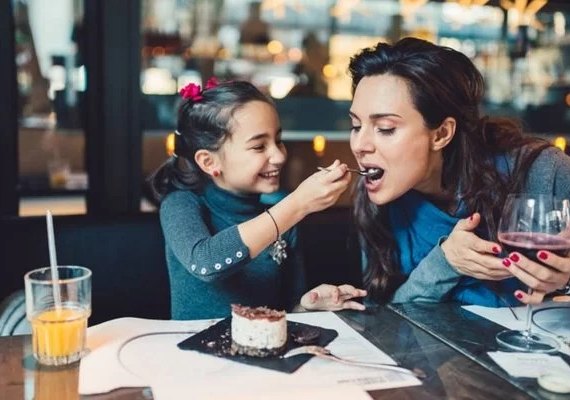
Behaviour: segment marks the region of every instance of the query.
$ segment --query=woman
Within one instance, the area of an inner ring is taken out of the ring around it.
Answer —
[[[483,78],[471,61],[458,51],[418,39],[406,38],[393,45],[379,43],[376,47],[365,49],[351,59],[350,66],[354,96],[350,112],[352,122],[351,149],[362,170],[378,171],[372,178],[362,178],[357,187],[354,212],[366,257],[365,283],[372,298],[380,302],[439,301],[453,300],[466,304],[497,306],[541,301],[543,295],[567,285],[570,277],[570,258],[558,256],[548,251],[539,251],[541,261],[549,267],[532,261],[518,253],[504,254],[496,238],[498,220],[508,192],[550,193],[565,198],[570,197],[570,158],[544,141],[523,136],[520,127],[510,120],[480,117],[479,107],[484,91]],[[537,290],[533,296],[527,295],[524,290],[527,285]]]

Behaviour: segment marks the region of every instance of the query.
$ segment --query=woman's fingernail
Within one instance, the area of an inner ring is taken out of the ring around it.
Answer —
[[[538,254],[538,258],[540,258],[542,260],[547,260],[548,258],[548,254],[546,252],[542,251],[541,250]]]
[[[497,254],[501,251],[500,250],[497,246],[493,246],[492,251],[493,253]]]
[[[505,267],[509,267],[511,265],[511,261],[507,258],[502,261],[502,262]]]
[[[512,254],[511,254],[509,258],[514,262],[518,262],[520,260],[520,256],[519,258],[518,254],[514,253]]]
[[[516,298],[521,299],[523,298],[523,294],[520,292],[516,292],[515,294]]]

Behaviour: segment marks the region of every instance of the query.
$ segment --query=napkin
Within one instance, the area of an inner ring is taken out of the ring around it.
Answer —
[[[240,388],[238,393],[232,388],[225,388],[219,385],[206,390],[201,389],[195,390],[174,383],[171,385],[162,385],[157,388],[153,388],[153,396],[155,400],[182,398],[181,393],[187,394],[187,398],[196,399],[211,399],[254,400],[281,400],[300,399],[323,400],[369,400],[373,398],[366,392],[356,386],[346,385],[338,386],[340,385],[317,386],[311,385],[306,387],[295,385],[280,391],[266,385],[260,387]]]
[[[119,318],[89,328],[87,334],[87,342],[88,354],[81,359],[79,378],[79,393],[85,395],[108,392],[119,387],[144,387],[149,385],[145,379],[132,373],[117,362],[118,352],[126,341],[144,334],[160,332],[181,332],[184,338],[191,332],[196,332],[206,328],[216,322],[215,320],[185,321],[151,320],[136,318]]]
[[[570,368],[561,357],[546,354],[534,353],[506,352],[488,352],[488,355],[502,368],[510,375],[517,377],[537,378],[548,373],[556,372],[563,376],[570,377]]]

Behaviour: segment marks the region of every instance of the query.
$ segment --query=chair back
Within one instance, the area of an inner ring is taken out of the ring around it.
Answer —
[[[54,226],[58,265],[82,265],[92,270],[92,315],[89,320],[90,325],[120,317],[170,318],[170,295],[163,240],[159,219],[157,213],[143,213],[134,215],[114,217],[68,216],[54,216]],[[25,272],[49,265],[45,217],[4,217],[0,222],[0,300],[23,288]]]
[[[27,334],[31,334],[31,326],[26,317],[25,295],[23,290],[19,290],[6,297],[0,304],[0,336],[7,336]]]

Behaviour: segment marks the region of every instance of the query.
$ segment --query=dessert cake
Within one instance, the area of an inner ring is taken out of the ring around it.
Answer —
[[[231,350],[232,354],[239,354],[257,357],[264,357],[278,355],[284,351],[287,343],[287,329],[286,312],[274,310],[267,307],[250,307],[232,304],[231,336],[232,338]]]

